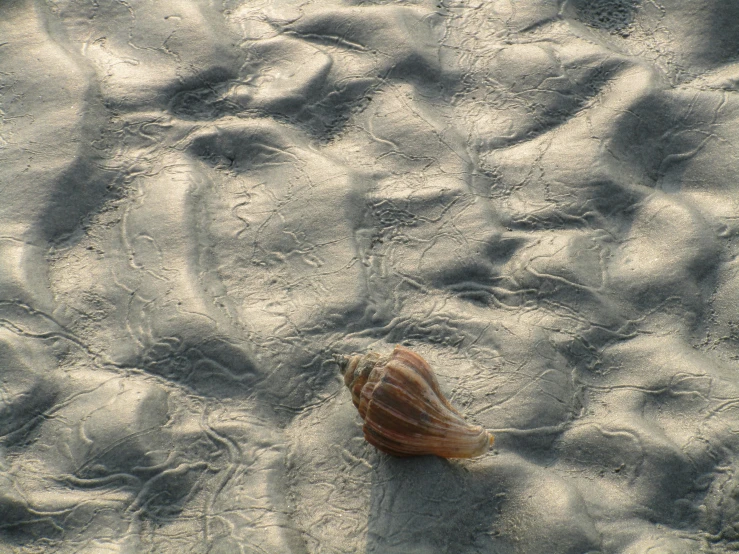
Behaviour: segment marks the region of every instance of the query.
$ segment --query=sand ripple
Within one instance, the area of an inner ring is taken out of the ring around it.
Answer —
[[[16,0],[0,5],[0,550],[18,552],[311,552],[442,553],[721,552],[738,549],[739,339],[737,268],[739,141],[739,9],[734,2],[642,2],[638,0],[515,1],[205,1],[105,2]],[[332,353],[391,348],[397,341],[412,345],[436,366],[443,388],[472,420],[494,430],[497,450],[479,460],[391,459],[364,443],[357,416],[340,382]]]

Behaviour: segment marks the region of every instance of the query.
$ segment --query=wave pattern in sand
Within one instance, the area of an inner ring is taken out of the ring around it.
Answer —
[[[739,351],[738,272],[739,9],[735,2],[674,0],[321,1],[259,0],[116,2],[10,0],[0,5],[0,550],[12,552],[309,552],[444,553],[722,552],[738,548]],[[496,433],[496,452],[471,462],[388,458],[364,443],[356,414],[338,376],[331,354],[390,348],[399,341],[414,347],[437,368],[443,388],[471,419]]]

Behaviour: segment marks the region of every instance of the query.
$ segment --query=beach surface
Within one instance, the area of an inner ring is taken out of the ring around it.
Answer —
[[[641,554],[739,551],[739,2],[732,0],[320,0],[36,0],[0,2],[0,553],[108,553]],[[496,435],[493,450],[475,459],[392,458],[364,442],[361,422],[333,356],[391,350],[398,343],[418,351],[436,371],[442,390],[465,417]]]

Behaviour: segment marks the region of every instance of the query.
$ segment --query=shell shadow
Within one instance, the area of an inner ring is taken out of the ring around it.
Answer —
[[[514,551],[513,546],[500,536],[499,526],[501,510],[506,499],[503,483],[497,476],[488,471],[477,471],[464,464],[433,456],[398,458],[380,455],[373,471],[369,518],[365,553],[400,554],[414,554],[492,552],[504,554]]]

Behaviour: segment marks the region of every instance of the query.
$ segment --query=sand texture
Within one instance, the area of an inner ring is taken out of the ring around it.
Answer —
[[[739,546],[739,1],[721,0],[5,0],[0,3],[0,553],[536,554],[732,552]],[[391,348],[399,342],[417,351],[435,368],[442,389],[470,422],[493,430],[495,450],[471,461],[388,457],[364,442],[359,418],[332,356]]]

